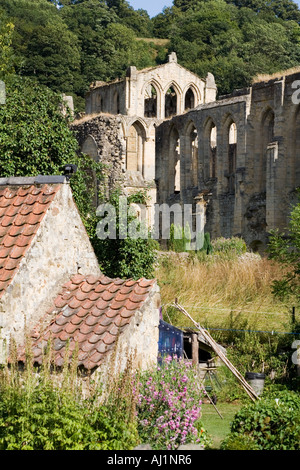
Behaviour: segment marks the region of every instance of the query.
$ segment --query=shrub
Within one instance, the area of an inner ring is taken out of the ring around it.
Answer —
[[[172,251],[179,252],[185,252],[190,249],[191,237],[189,225],[187,223],[184,228],[179,225],[177,225],[171,224],[170,229],[170,238],[167,243],[168,249]]]
[[[138,437],[135,418],[129,407],[122,396],[118,395],[119,403],[111,403],[114,396],[112,390],[119,389],[118,377],[112,382],[111,392],[104,398],[101,387],[91,387],[87,399],[83,396],[77,371],[74,367],[75,361],[69,368],[66,364],[60,374],[54,373],[50,374],[45,363],[38,372],[30,364],[26,364],[25,370],[20,372],[14,364],[3,369],[0,374],[0,450],[125,450],[132,449],[138,442]]]
[[[150,372],[144,372],[139,378],[137,393],[137,407],[138,429],[141,441],[150,443],[153,449],[176,449],[180,444],[189,443],[199,443],[207,446],[209,440],[200,420],[201,416],[201,390],[198,385],[197,374],[191,363],[187,363],[182,360],[174,360],[170,357],[166,357],[162,361],[160,366]]]
[[[127,222],[136,224],[137,233],[142,228],[145,232],[145,238],[141,237],[134,238],[127,235],[124,239],[121,233],[125,229],[127,234],[127,224],[120,219],[119,205],[121,194],[120,190],[116,189],[111,194],[107,202],[113,207],[115,212],[112,216],[112,222],[111,226],[115,228],[115,237],[102,239],[98,237],[97,226],[99,223],[108,222],[107,215],[98,217],[98,219],[93,236],[91,237],[92,243],[100,265],[101,271],[109,277],[133,278],[137,279],[142,277],[151,278],[154,276],[154,266],[156,259],[156,251],[159,247],[158,242],[152,238],[147,229],[130,210],[131,203],[142,204],[146,203],[147,197],[144,192],[138,192],[127,197],[125,212],[127,212]]]
[[[23,388],[19,390],[1,390],[0,419],[0,449],[5,450],[80,450],[97,448],[97,434],[87,419],[87,413],[83,406],[64,394],[60,393],[51,387],[38,386],[31,392]]]
[[[242,239],[238,237],[234,237],[228,238],[221,237],[211,241],[214,253],[217,254],[234,255],[239,256],[246,252],[247,250],[246,244],[243,239]]]
[[[0,396],[0,449],[5,450],[110,450],[131,449],[137,442],[138,437],[134,423],[128,423],[117,415],[113,414],[107,405],[97,406],[88,400],[77,400],[72,394],[50,385],[38,384],[31,392],[23,388],[1,389]]]
[[[253,438],[249,436],[239,435],[231,435],[226,441],[226,448],[224,444],[225,451],[226,450],[259,450],[259,449]]]
[[[204,236],[204,242],[201,250],[199,251],[202,251],[207,254],[211,254],[213,251],[213,246],[210,239],[210,235],[209,233],[205,233]]]
[[[243,439],[251,445],[255,444],[259,450],[300,450],[300,406],[299,397],[296,392],[286,391],[281,392],[274,393],[250,405],[243,407],[235,416],[231,426],[231,431],[229,435],[222,444],[222,449],[232,449],[233,442],[241,444]]]

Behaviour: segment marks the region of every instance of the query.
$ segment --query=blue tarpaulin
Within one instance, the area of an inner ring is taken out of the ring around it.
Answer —
[[[168,355],[172,356],[182,357],[183,353],[183,332],[177,328],[167,323],[160,319],[159,328],[159,335],[158,348],[159,356],[163,356]]]

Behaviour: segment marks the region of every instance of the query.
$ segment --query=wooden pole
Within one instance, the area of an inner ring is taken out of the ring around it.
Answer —
[[[239,372],[228,359],[208,332],[199,325],[201,324],[196,323],[186,310],[176,302],[172,305],[179,310],[190,319],[193,323],[199,330],[204,338],[223,362],[238,380],[250,398],[254,401],[260,398],[253,389]]]
[[[199,336],[195,333],[194,332],[191,336],[192,344],[192,363],[195,365],[197,365],[199,361],[199,355],[198,344],[198,340],[197,336]]]

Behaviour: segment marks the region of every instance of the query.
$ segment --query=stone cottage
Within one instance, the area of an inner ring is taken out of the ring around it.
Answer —
[[[120,367],[125,367],[127,355],[135,354],[135,364],[145,368],[156,362],[158,351],[160,294],[155,280],[125,280],[108,278],[101,273],[93,250],[73,198],[68,179],[64,176],[40,176],[29,178],[0,178],[0,337],[1,363],[6,362],[10,342],[12,337],[22,350],[27,334],[32,337],[34,362],[41,363],[47,341],[52,341],[56,366],[61,366],[66,350],[71,354],[78,346],[78,366],[88,370],[102,370],[110,360],[113,351]],[[68,341],[69,349],[65,347]]]

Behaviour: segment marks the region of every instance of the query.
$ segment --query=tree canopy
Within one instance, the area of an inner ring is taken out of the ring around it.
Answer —
[[[300,19],[298,6],[292,2],[267,2],[261,1],[261,9],[258,4],[250,1],[228,2],[221,0],[174,0],[174,7],[157,16],[154,20],[154,33],[162,38],[167,24],[171,25],[168,31],[171,49],[177,52],[179,63],[201,76],[206,76],[207,72],[214,73],[220,94],[230,93],[235,88],[239,88],[250,85],[253,77],[260,73],[272,73],[298,65],[300,57],[300,46],[299,39],[300,28],[298,23]],[[293,15],[288,13],[294,11]]]
[[[169,52],[176,51],[179,63],[201,76],[206,76],[208,71],[214,73],[220,95],[230,92],[235,88],[249,85],[254,75],[273,72],[298,65],[300,56],[300,12],[297,4],[291,0],[175,0],[172,7],[165,8],[155,17],[151,19],[145,9],[136,10],[125,0],[0,0],[0,38],[3,25],[15,25],[4,36],[11,44],[10,64],[19,75],[34,77],[41,83],[56,91],[73,94],[76,103],[83,109],[83,98],[91,82],[97,80],[107,81],[125,75],[128,66],[134,65],[138,68],[153,66],[165,61]],[[161,46],[156,38],[169,40],[166,47]]]
[[[286,230],[281,233],[277,230],[273,230],[270,235],[269,243],[268,247],[269,257],[278,261],[287,268],[287,272],[282,279],[274,281],[273,286],[273,291],[275,295],[282,299],[287,299],[291,298],[299,304],[300,304],[300,202],[293,207],[291,212],[289,224]]]

